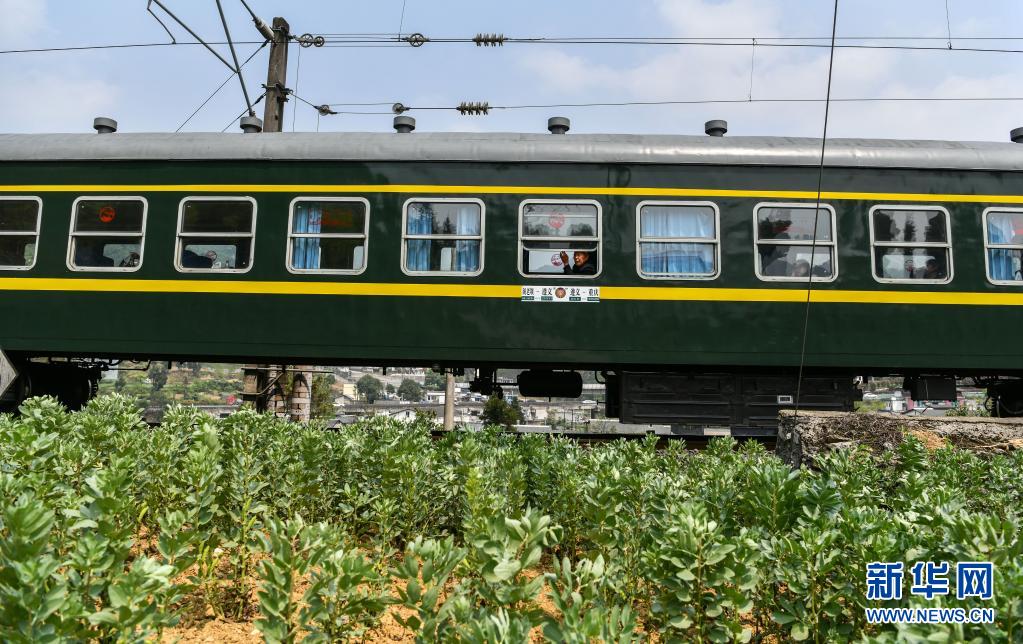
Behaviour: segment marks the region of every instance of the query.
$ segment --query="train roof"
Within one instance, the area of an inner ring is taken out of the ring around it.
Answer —
[[[182,133],[116,133],[108,134],[0,134],[0,161],[33,161],[242,160],[432,161],[605,163],[749,165],[762,166],[818,166],[822,141],[818,138],[729,136],[721,137],[677,135],[474,133],[276,133],[246,134]],[[835,139],[827,140],[825,159],[826,166],[847,167],[992,170],[1023,171],[1023,145],[1012,143],[877,139]]]

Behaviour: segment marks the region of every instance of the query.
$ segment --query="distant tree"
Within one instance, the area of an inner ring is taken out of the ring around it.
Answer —
[[[118,370],[117,377],[114,386],[115,391],[121,392],[127,382],[126,374],[128,373],[124,370]]]
[[[427,390],[438,391],[445,390],[446,384],[446,375],[429,369],[425,374],[425,387]]]
[[[193,376],[196,377],[200,375],[202,368],[202,363],[198,362],[182,362],[178,364],[182,368],[191,370]]]
[[[389,383],[388,383],[385,388],[386,393],[391,395],[395,394],[395,388],[393,384]]]
[[[398,396],[403,400],[410,402],[417,402],[422,400],[423,396],[423,389],[419,384],[412,380],[407,378],[402,380],[397,390]]]
[[[334,376],[329,374],[319,374],[314,376],[312,386],[310,415],[312,419],[323,418],[333,418],[334,414],[333,399],[331,387],[335,380]]]
[[[368,374],[366,374],[359,379],[356,384],[356,388],[359,394],[365,398],[367,402],[372,403],[379,398],[381,393],[384,389],[383,385],[380,380]]]
[[[510,429],[512,425],[521,422],[521,415],[519,409],[493,394],[487,400],[481,413],[481,420],[484,426],[498,425]]]
[[[155,391],[159,391],[166,385],[168,378],[168,372],[166,363],[158,361],[153,361],[147,371],[147,375],[152,384],[152,389]]]

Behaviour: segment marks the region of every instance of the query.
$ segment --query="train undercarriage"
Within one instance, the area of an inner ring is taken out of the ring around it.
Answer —
[[[670,426],[673,433],[699,433],[708,428],[728,428],[733,436],[771,436],[775,433],[779,410],[796,408],[811,411],[853,411],[863,392],[862,385],[866,377],[847,372],[821,371],[782,371],[766,368],[745,368],[654,370],[649,368],[597,370],[597,381],[605,386],[604,415],[626,424]],[[0,411],[14,411],[25,398],[52,395],[73,411],[80,408],[95,396],[104,370],[126,368],[121,361],[112,358],[94,359],[50,356],[30,359],[20,356],[9,360],[0,351]],[[512,384],[522,397],[569,399],[581,397],[583,389],[582,369],[525,368],[514,381],[501,381],[495,366],[472,369],[430,365],[437,369],[453,371],[457,374],[474,373],[469,390],[484,395],[502,395]],[[1023,417],[1023,376],[967,376],[974,386],[987,389],[987,407],[993,417]],[[945,374],[903,374],[903,389],[915,400],[956,400],[957,377]],[[272,410],[280,406],[280,392],[272,386],[277,379],[262,377],[257,396],[244,396],[260,410]]]

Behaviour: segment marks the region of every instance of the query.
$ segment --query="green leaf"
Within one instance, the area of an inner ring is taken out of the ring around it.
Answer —
[[[792,627],[790,633],[793,640],[800,641],[807,639],[809,635],[809,628],[803,622],[796,622]]]

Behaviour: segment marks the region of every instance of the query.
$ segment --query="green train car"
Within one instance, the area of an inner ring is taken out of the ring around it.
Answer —
[[[581,371],[599,371],[608,381],[608,414],[630,422],[770,428],[780,407],[851,409],[861,377],[902,374],[916,397],[948,398],[956,378],[973,377],[993,395],[999,415],[1023,414],[1023,273],[1023,148],[1015,144],[848,139],[827,141],[818,210],[820,140],[773,137],[485,134],[114,134],[0,136],[0,347],[22,376],[1,383],[8,403],[35,392],[57,391],[71,402],[87,398],[105,359],[197,360],[299,364],[417,365],[477,369],[475,390],[492,391],[496,368],[519,368],[523,394],[572,395]]]

